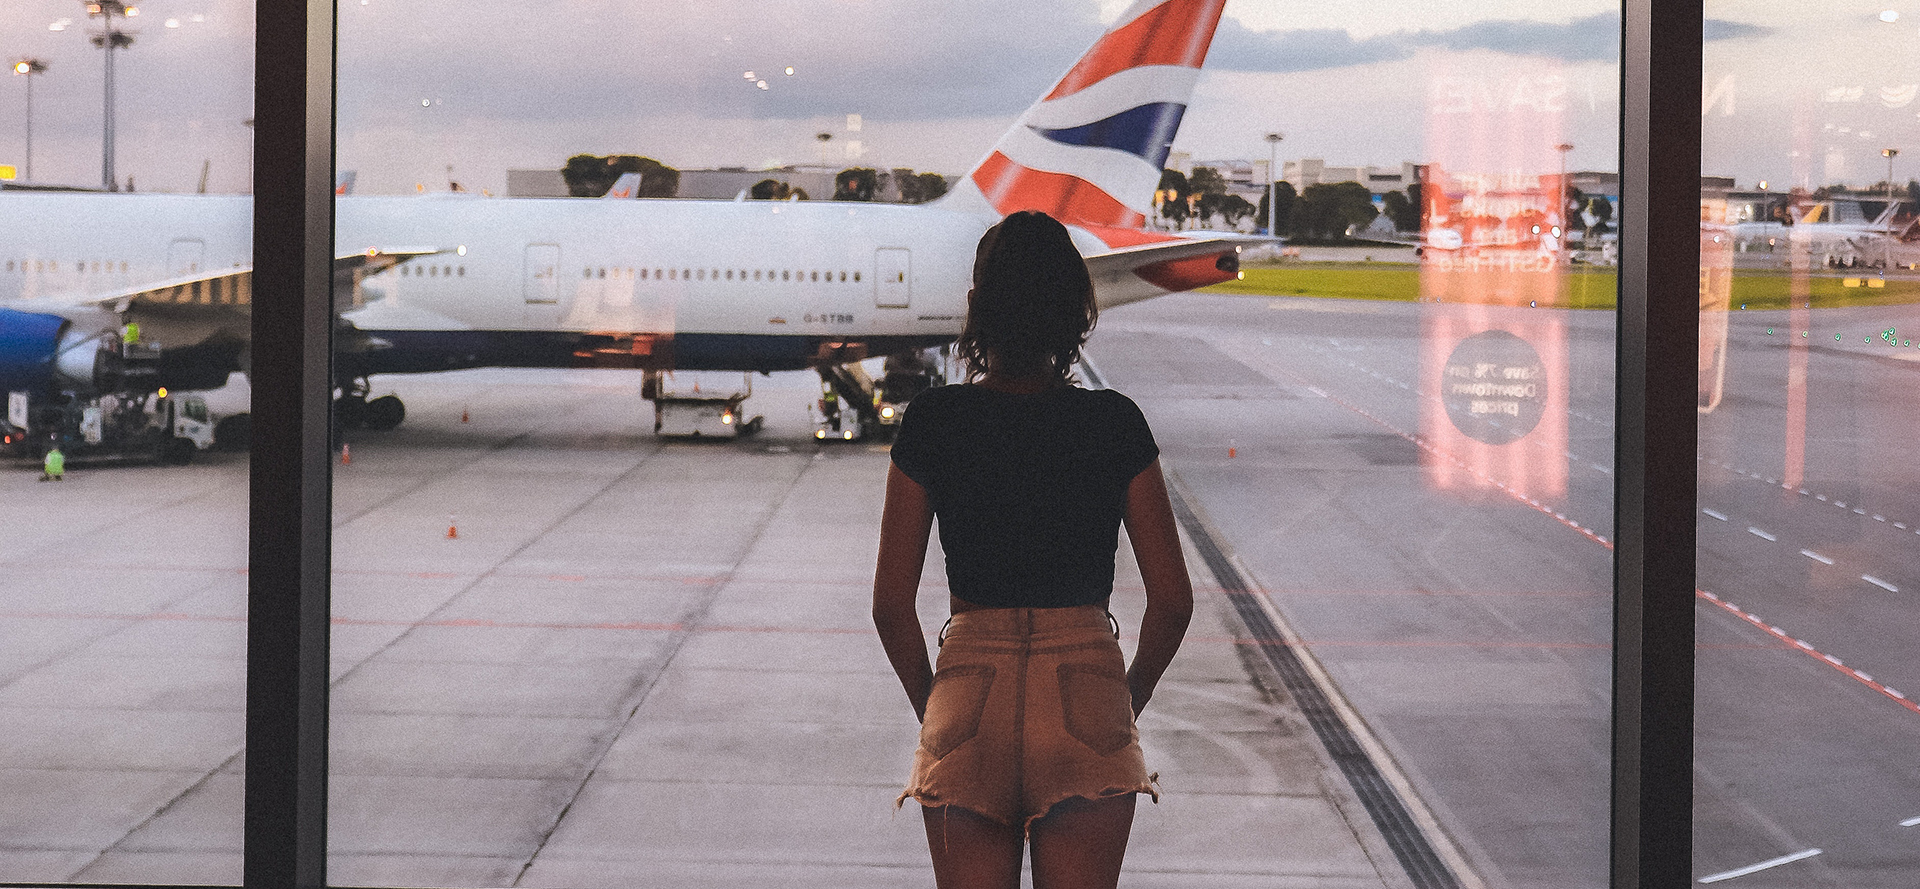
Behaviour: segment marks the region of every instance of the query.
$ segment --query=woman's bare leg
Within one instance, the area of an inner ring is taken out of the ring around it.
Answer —
[[[1073,798],[1059,803],[1045,816],[1033,822],[1031,829],[1033,882],[1035,889],[1112,889],[1117,885],[1135,811],[1136,794],[1097,799]]]
[[[1024,845],[1021,827],[1003,825],[971,811],[955,806],[922,808],[938,889],[1018,889]]]

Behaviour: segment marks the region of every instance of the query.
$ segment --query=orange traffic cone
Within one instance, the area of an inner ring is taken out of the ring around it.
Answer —
[[[450,515],[449,520],[449,526],[446,535],[446,539],[458,539],[458,535],[454,517]]]
[[[463,411],[461,419],[461,423],[468,423],[470,420],[469,410],[463,408]]]
[[[346,443],[342,443],[341,456],[340,461],[341,465],[351,465],[350,446]]]
[[[1228,452],[1228,456],[1231,460],[1237,456],[1237,450],[1232,439],[1230,442]]]

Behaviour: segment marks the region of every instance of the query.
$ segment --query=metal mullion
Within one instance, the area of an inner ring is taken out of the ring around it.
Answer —
[[[1695,609],[1695,535],[1697,430],[1699,223],[1701,120],[1696,101],[1701,70],[1703,10],[1700,0],[1626,0],[1623,11],[1621,94],[1621,205],[1617,361],[1615,512],[1616,517],[1612,785],[1611,882],[1612,887],[1682,887],[1691,883],[1691,851]]]
[[[317,889],[326,885],[330,464],[329,459],[332,307],[335,0],[256,0],[253,255],[251,356],[252,410],[244,855],[243,885],[260,889]]]

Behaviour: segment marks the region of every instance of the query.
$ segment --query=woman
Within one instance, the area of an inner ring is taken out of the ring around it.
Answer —
[[[892,450],[872,609],[881,641],[923,726],[907,795],[921,802],[938,887],[1018,887],[1023,853],[1030,839],[1035,889],[1116,886],[1138,793],[1155,794],[1133,723],[1180,644],[1192,612],[1192,595],[1152,434],[1136,405],[1119,393],[1076,388],[1071,370],[1097,317],[1090,276],[1064,226],[1041,212],[1011,214],[984,234],[976,254],[967,320],[956,347],[969,366],[968,384],[929,389],[912,401]],[[1124,523],[1146,587],[1147,607],[1133,664],[1126,668],[1108,612],[1119,526]],[[953,613],[942,636],[938,673],[932,670],[915,602],[932,521],[938,514]]]

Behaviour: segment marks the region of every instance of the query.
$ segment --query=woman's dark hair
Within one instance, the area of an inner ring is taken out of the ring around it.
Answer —
[[[1063,382],[1073,382],[1072,368],[1098,317],[1089,270],[1064,225],[1041,211],[1022,211],[1010,215],[984,233],[977,249],[967,317],[955,348],[968,367],[969,381],[993,374],[1023,378],[1054,377]]]

